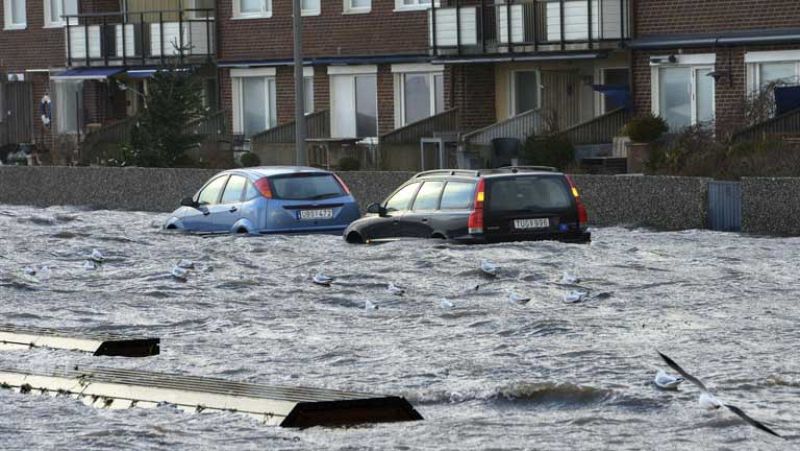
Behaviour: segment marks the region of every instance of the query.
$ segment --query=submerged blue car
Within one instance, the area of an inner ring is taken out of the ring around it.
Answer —
[[[164,225],[164,229],[177,229],[195,232],[212,233],[322,233],[341,234],[350,222],[360,217],[359,207],[345,183],[334,173],[309,167],[271,166],[228,170],[215,175],[192,197],[185,198]]]

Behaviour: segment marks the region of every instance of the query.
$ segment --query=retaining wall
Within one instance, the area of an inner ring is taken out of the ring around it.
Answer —
[[[773,235],[781,235],[800,236],[800,192],[800,178],[742,178],[741,182],[742,190],[742,231],[747,233]]]
[[[630,225],[645,226],[668,230],[704,228],[706,223],[707,209],[708,183],[711,179],[690,177],[649,176],[579,175],[572,176],[587,207],[590,223],[597,225]]]

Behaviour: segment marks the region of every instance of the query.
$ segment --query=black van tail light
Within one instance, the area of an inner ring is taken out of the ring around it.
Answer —
[[[570,186],[570,190],[575,199],[576,203],[578,216],[578,220],[580,228],[584,228],[588,222],[588,214],[585,206],[583,203],[576,185],[573,180],[569,175],[565,175],[566,179]]]
[[[473,209],[468,218],[468,234],[482,234],[484,231],[484,210],[485,188],[485,180],[481,177],[478,181],[473,204]]]
[[[263,177],[254,183],[255,186],[264,198],[271,199],[273,196],[268,177]]]

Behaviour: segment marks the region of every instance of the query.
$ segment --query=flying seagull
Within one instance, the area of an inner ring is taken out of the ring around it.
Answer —
[[[750,417],[739,408],[729,404],[725,404],[714,396],[700,380],[688,373],[669,357],[657,351],[660,356],[669,366],[680,374],[686,380],[695,385],[702,391],[698,401],[701,406],[708,410],[716,410],[724,406],[749,424],[763,431],[778,437],[783,437],[762,423]]]
[[[667,390],[677,390],[680,384],[686,380],[682,377],[677,377],[669,374],[660,369],[659,369],[653,381],[656,387],[660,389]]]

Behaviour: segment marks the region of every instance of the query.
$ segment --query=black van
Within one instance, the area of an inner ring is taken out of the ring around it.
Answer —
[[[586,230],[587,214],[576,187],[570,177],[549,167],[527,166],[514,166],[496,169],[480,170],[436,170],[419,173],[399,187],[381,204],[376,203],[369,206],[367,215],[351,223],[343,234],[348,243],[362,243],[408,237],[448,239],[468,243],[484,243],[529,240],[556,240],[574,242],[590,242],[590,233]]]

